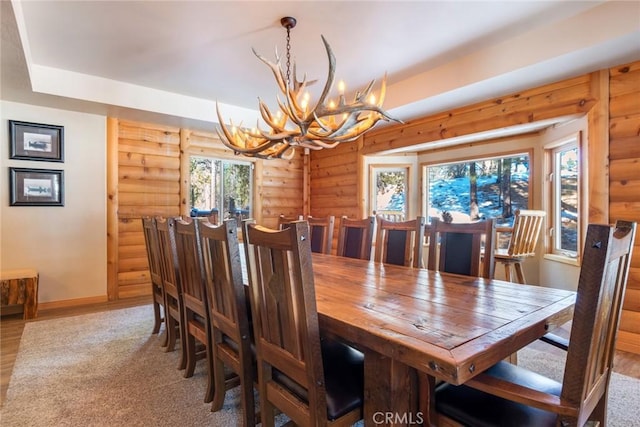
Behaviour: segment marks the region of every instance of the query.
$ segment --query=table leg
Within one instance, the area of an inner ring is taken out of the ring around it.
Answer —
[[[365,350],[365,359],[364,422],[365,426],[411,426],[422,425],[424,418],[419,409],[418,377],[415,369],[373,351]]]

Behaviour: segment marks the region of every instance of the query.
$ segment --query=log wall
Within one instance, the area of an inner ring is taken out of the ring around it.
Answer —
[[[609,189],[611,222],[622,219],[640,222],[640,61],[635,63],[612,68],[610,70],[609,91],[610,95],[609,110],[609,128],[610,184]],[[634,250],[618,337],[618,348],[640,354],[640,237],[636,236]]]
[[[143,216],[176,216],[189,214],[189,155],[196,155],[220,158],[237,159],[230,150],[224,148],[216,134],[151,124],[123,121],[109,117],[108,122],[108,246],[108,296],[110,300],[150,294],[151,290],[145,244],[141,220]],[[254,161],[254,218],[261,224],[275,228],[279,214],[298,215],[303,213],[303,157],[300,153],[291,160]]]
[[[589,146],[587,156],[589,164],[588,200],[589,222],[606,223],[621,219],[640,221],[640,82],[640,61],[574,78],[411,121],[404,124],[384,127],[365,134],[360,144],[346,144],[339,150],[312,152],[310,160],[310,187],[311,215],[346,214],[350,216],[359,216],[364,214],[362,195],[358,192],[362,185],[362,156],[439,140],[531,122],[565,116],[587,115]],[[636,243],[619,337],[619,348],[640,353],[640,237]]]

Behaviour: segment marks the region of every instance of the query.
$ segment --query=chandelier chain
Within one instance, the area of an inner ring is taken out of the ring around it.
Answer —
[[[288,85],[290,86],[290,60],[291,56],[290,52],[291,48],[290,39],[290,28],[291,27],[287,26],[286,49],[286,56],[287,60],[286,65],[286,80]]]

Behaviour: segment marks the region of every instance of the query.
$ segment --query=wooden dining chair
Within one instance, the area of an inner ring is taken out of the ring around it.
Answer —
[[[278,217],[277,230],[282,230],[285,226],[286,225],[292,222],[297,221],[303,219],[303,216],[301,215],[293,217],[294,216],[285,216],[284,214],[280,214]]]
[[[254,388],[255,376],[254,359],[252,349],[252,337],[248,312],[248,294],[243,283],[241,258],[237,222],[235,218],[226,220],[219,226],[206,222],[201,223],[199,228],[202,246],[213,343],[212,349],[215,389],[212,405],[212,412],[222,409],[227,390],[235,387],[240,383],[244,426],[253,426],[257,423],[254,401]],[[231,371],[234,375],[226,375],[225,368]]]
[[[595,425],[606,426],[608,387],[612,370],[617,332],[629,270],[637,224],[625,221],[618,221],[615,226],[590,224],[587,230],[568,350],[562,384],[531,371],[505,362],[499,363],[460,386],[441,384],[435,392],[436,415],[449,425],[461,425],[568,426],[583,426],[588,421],[594,421]]]
[[[507,249],[496,249],[495,254],[495,261],[503,264],[505,268],[505,277],[507,281],[512,281],[514,271],[518,283],[525,284],[526,282],[522,266],[522,263],[528,258],[535,256],[535,250],[541,231],[546,212],[541,210],[517,210],[515,213],[515,219],[512,227],[496,227],[496,232],[498,237],[502,233],[510,233],[508,245]]]
[[[418,268],[422,267],[422,253],[424,240],[425,218],[420,216],[413,220],[398,222],[387,220],[379,216],[377,219],[377,234],[374,258],[376,262],[416,267]]]
[[[202,255],[201,243],[199,237],[199,225],[201,221],[195,218],[178,218],[175,222],[175,247],[177,252],[179,281],[182,289],[183,312],[183,330],[185,334],[184,340],[186,357],[186,368],[183,376],[188,379],[194,375],[197,360],[206,360],[207,380],[204,402],[211,402],[214,394],[211,335],[209,314]]]
[[[184,324],[183,319],[183,308],[182,291],[178,271],[179,266],[177,256],[175,237],[175,219],[170,217],[155,217],[159,248],[160,246],[162,279],[165,293],[165,324],[167,332],[167,345],[164,351],[175,351],[176,340],[180,339],[181,354],[178,365],[178,369],[186,369],[186,364],[185,333],[183,329]]]
[[[207,217],[207,220],[212,224],[216,224],[216,226],[219,222],[219,211],[216,209],[212,209],[210,213]]]
[[[160,249],[158,241],[157,230],[155,219],[149,216],[142,217],[143,230],[150,276],[152,292],[152,304],[154,315],[154,322],[152,334],[158,334],[162,324],[165,320],[165,299],[161,268],[161,258]],[[162,346],[166,346],[166,332],[162,341]]]
[[[319,253],[330,254],[332,249],[335,220],[335,216],[331,215],[323,218],[319,218],[310,216],[307,217],[307,222],[309,223],[311,236],[311,248],[313,253]]]
[[[340,222],[338,239],[337,256],[340,256],[370,260],[375,226],[375,216],[370,216],[361,220],[355,219],[351,219],[343,215]]]
[[[267,427],[273,427],[276,411],[282,411],[295,425],[308,426],[332,425],[350,426],[362,418],[363,388],[363,354],[340,342],[325,338],[321,340],[317,313],[311,252],[309,224],[305,221],[294,222],[285,230],[270,230],[248,221],[243,224],[244,231],[246,260],[249,277],[251,305],[256,345],[259,390],[262,424]]]
[[[434,218],[430,227],[428,269],[452,273],[488,278],[493,278],[494,272],[494,244],[495,226],[493,218],[471,223],[447,223]]]

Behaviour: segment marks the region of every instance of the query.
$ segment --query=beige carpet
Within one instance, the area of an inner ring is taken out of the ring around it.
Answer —
[[[151,305],[74,317],[27,323],[24,331],[5,403],[0,413],[1,427],[27,426],[237,426],[240,407],[237,388],[228,393],[223,410],[215,413],[210,412],[210,405],[203,403],[205,376],[201,362],[194,377],[185,379],[177,368],[178,352],[164,353],[159,346],[159,337],[150,334],[153,316]],[[609,426],[616,427],[640,426],[639,411],[640,381],[614,373],[610,389]],[[533,366],[549,375],[562,375],[561,360],[550,359],[546,354],[531,350],[519,352],[520,365]]]

